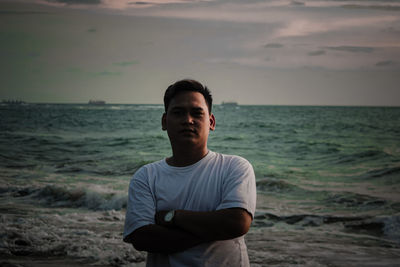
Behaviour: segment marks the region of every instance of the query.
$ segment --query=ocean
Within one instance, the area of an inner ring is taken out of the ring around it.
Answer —
[[[216,118],[216,130],[210,133],[208,146],[211,151],[239,155],[249,160],[255,171],[257,183],[257,210],[251,229],[246,237],[251,266],[397,266],[400,261],[400,107],[264,106],[232,106],[216,105],[212,108]],[[105,266],[144,266],[146,253],[134,250],[129,244],[122,243],[122,234],[129,182],[134,172],[143,165],[170,156],[170,147],[167,134],[161,128],[162,105],[125,105],[109,104],[101,106],[82,104],[26,104],[12,105],[2,103],[0,107],[0,225],[0,265],[21,266],[83,266],[95,264]]]

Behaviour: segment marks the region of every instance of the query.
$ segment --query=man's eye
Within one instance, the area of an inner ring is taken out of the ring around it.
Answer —
[[[183,112],[178,110],[174,111],[172,113],[177,116],[179,116],[183,114]]]
[[[192,115],[196,117],[200,117],[204,114],[201,112],[196,112]]]

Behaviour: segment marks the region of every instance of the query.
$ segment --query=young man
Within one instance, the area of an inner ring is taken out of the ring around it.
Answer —
[[[130,183],[128,204],[124,232],[124,241],[131,243],[138,250],[148,251],[147,266],[250,266],[244,237],[250,226],[254,215],[256,203],[256,191],[254,171],[250,163],[241,157],[220,154],[208,150],[207,145],[209,131],[215,129],[215,116],[211,113],[212,105],[212,98],[207,88],[193,80],[181,80],[168,87],[164,97],[165,112],[162,117],[162,129],[167,131],[172,149],[172,156],[163,160],[143,166],[134,175]]]

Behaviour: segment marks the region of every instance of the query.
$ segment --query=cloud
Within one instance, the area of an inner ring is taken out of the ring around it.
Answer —
[[[141,1],[137,2],[131,1],[127,7],[127,13],[130,14],[160,17],[168,17],[210,21],[210,20],[249,23],[273,23],[287,21],[284,17],[280,16],[281,12],[280,8],[286,9],[290,4],[290,1],[272,1],[258,0],[254,1],[250,0],[243,1],[233,0],[149,0],[147,1]],[[102,0],[107,3],[112,0]],[[139,12],[136,11],[144,8]]]
[[[78,4],[85,5],[90,4],[97,5],[102,3],[102,1],[100,0],[46,0],[47,2],[54,3],[60,3],[70,5],[74,5]]]
[[[121,0],[101,0],[101,7],[104,8],[109,9],[126,11],[127,10],[134,10],[147,9],[153,7],[158,8],[156,7],[167,6],[170,4],[189,4],[193,2],[197,2],[197,0],[153,0],[141,1]]]
[[[150,2],[138,1],[136,2],[129,2],[128,5],[150,5],[151,3]]]
[[[132,65],[139,64],[139,62],[135,60],[131,61],[129,61],[117,62],[112,65],[122,66],[123,67]]]
[[[390,5],[365,5],[347,4],[349,5],[344,5],[340,6],[343,8],[354,9],[371,9],[375,10],[392,11],[400,11],[400,6]]]
[[[106,71],[103,71],[99,72],[90,72],[90,75],[95,76],[115,76],[120,75],[123,73],[121,72],[116,72]]]
[[[318,51],[313,51],[308,53],[309,56],[317,56],[324,55],[327,53],[323,50],[316,50]]]
[[[297,1],[291,1],[290,5],[295,6],[304,6],[305,4],[305,3]]]
[[[387,61],[380,61],[375,64],[375,66],[379,67],[394,66],[398,64],[394,61],[390,60],[385,60]]]
[[[269,43],[263,46],[266,48],[283,48],[284,46],[283,44],[277,43]]]
[[[102,71],[88,71],[79,67],[68,67],[70,68],[66,68],[65,71],[66,72],[73,75],[81,77],[89,77],[108,76],[117,76],[122,74],[122,72],[116,71],[106,71],[108,70]]]
[[[375,49],[371,47],[352,46],[335,46],[333,47],[323,47],[326,49],[338,51],[348,52],[357,53],[370,53],[374,52]]]
[[[327,19],[323,20],[319,19],[295,19],[292,21],[287,23],[282,27],[275,32],[275,37],[295,37],[308,36],[314,34],[324,33],[325,34],[329,32],[344,30],[359,28],[371,27],[375,27],[381,25],[386,25],[389,23],[397,22],[399,20],[398,16],[388,15],[385,16],[345,18],[340,19],[334,18]]]
[[[83,72],[81,68],[75,67],[72,67],[68,68],[64,71],[71,73],[81,73]]]
[[[50,12],[40,11],[25,11],[7,10],[0,10],[0,15],[30,15],[47,14],[51,14]]]

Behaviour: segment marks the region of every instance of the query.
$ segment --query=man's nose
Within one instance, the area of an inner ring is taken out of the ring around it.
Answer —
[[[186,124],[186,123],[189,124],[194,124],[194,120],[193,116],[189,113],[185,114],[183,122]]]

